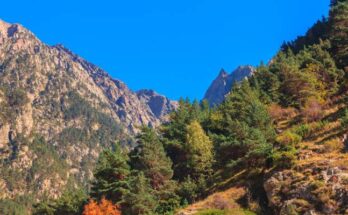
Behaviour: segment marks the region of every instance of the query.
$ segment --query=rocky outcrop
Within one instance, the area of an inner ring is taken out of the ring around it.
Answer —
[[[174,110],[178,107],[178,102],[169,100],[169,99],[159,94],[152,90],[141,90],[137,92],[137,94],[138,98],[149,107],[153,115],[155,116],[162,121],[168,120],[167,119],[168,114]]]
[[[226,96],[231,90],[233,86],[236,82],[239,82],[253,74],[255,70],[253,67],[249,66],[240,66],[230,74],[228,74],[225,70],[221,70],[218,76],[212,83],[205,94],[204,98],[208,101],[211,106],[215,106],[221,104],[224,100]]]
[[[348,199],[348,173],[346,167],[331,167],[329,161],[322,161],[315,164],[301,168],[290,170],[286,170],[274,173],[271,177],[268,178],[264,184],[264,188],[267,194],[270,207],[274,209],[275,214],[292,214],[295,212],[298,214],[344,214],[348,212],[348,208],[346,203]]]

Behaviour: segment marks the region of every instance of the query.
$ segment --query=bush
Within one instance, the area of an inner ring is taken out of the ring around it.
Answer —
[[[272,104],[268,107],[268,111],[270,115],[273,120],[278,121],[287,119],[295,117],[297,114],[296,109],[294,108],[284,108],[277,104]]]
[[[345,109],[343,114],[340,120],[341,122],[342,127],[346,128],[348,125],[348,108],[346,109]]]
[[[29,214],[27,208],[26,208],[22,205],[12,200],[8,200],[4,199],[6,200],[0,200],[0,214],[9,215],[27,215]]]
[[[329,140],[324,143],[324,152],[327,152],[328,153],[342,150],[344,145],[343,145],[342,141],[338,138],[333,139]]]
[[[276,138],[276,142],[280,144],[281,147],[285,147],[286,148],[292,146],[296,146],[302,141],[302,137],[299,135],[290,131],[287,131],[281,134]]]
[[[291,130],[294,132],[294,133],[300,136],[304,139],[307,138],[311,135],[312,131],[311,130],[311,126],[308,124],[302,124],[298,126]]]
[[[291,150],[285,151],[278,151],[272,154],[274,155],[272,156],[274,165],[275,166],[279,168],[292,168],[290,167],[294,166],[295,162],[297,159],[297,150],[294,148],[289,149]]]
[[[302,107],[301,114],[306,122],[311,122],[319,120],[323,117],[323,107],[321,103],[316,99],[309,99],[309,102],[308,100],[303,108]]]
[[[189,203],[193,203],[198,197],[198,186],[196,182],[189,177],[186,180],[180,184],[180,188],[178,192],[181,197],[182,197],[183,201],[187,201]]]

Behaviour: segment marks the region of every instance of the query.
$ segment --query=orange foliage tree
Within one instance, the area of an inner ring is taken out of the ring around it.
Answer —
[[[121,213],[117,206],[112,203],[104,198],[103,198],[99,204],[96,201],[92,200],[86,205],[85,204],[83,215],[121,215]]]

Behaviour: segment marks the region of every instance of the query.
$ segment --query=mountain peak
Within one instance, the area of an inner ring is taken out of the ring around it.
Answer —
[[[12,37],[18,32],[24,32],[24,31],[28,32],[30,31],[26,29],[21,25],[16,23],[14,24],[9,23],[1,19],[0,20],[0,30],[1,36],[8,38]]]
[[[222,69],[217,77],[213,82],[207,91],[204,97],[211,105],[212,106],[218,105],[224,101],[225,97],[230,91],[232,87],[235,82],[239,82],[253,74],[255,70],[252,66],[246,65],[248,66],[240,66],[233,71],[233,72],[229,74],[223,69]]]
[[[228,74],[225,70],[225,69],[222,68],[219,73],[218,77],[224,77],[228,76]]]

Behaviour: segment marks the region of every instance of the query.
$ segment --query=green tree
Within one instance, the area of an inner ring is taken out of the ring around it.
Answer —
[[[348,1],[336,1],[332,7],[330,13],[330,20],[331,28],[330,37],[332,44],[332,50],[338,66],[343,69],[346,68],[347,73],[348,71],[348,67],[347,69],[348,63]]]
[[[167,156],[162,143],[154,130],[150,128],[144,127],[141,132],[137,139],[138,146],[135,149],[131,154],[131,163],[134,170],[142,171],[147,179],[149,179],[151,187],[153,189],[153,194],[158,202],[158,207],[157,205],[156,211],[161,214],[164,214],[169,211],[173,211],[177,207],[179,206],[179,197],[175,194],[176,184],[172,179],[173,175],[172,162],[168,156]]]
[[[150,179],[151,186],[156,190],[158,190],[168,182],[173,176],[172,163],[170,159],[167,155],[159,138],[153,129],[144,127],[141,132],[137,139],[138,146],[134,150],[131,155],[131,162],[133,169],[139,170],[144,172],[145,176]]]
[[[240,167],[248,166],[252,167],[263,166],[270,155],[275,134],[274,129],[266,108],[259,99],[259,93],[251,88],[247,80],[240,85],[235,87],[226,100],[211,117],[211,127],[209,128],[212,133],[212,138],[214,139],[217,155],[216,157],[220,164],[224,166],[235,167],[238,163]]]
[[[95,180],[92,184],[91,192],[91,196],[99,200],[104,197],[110,200],[115,203],[119,203],[126,192],[128,188],[128,176],[130,173],[130,168],[128,164],[128,159],[126,155],[122,152],[119,146],[115,145],[114,150],[106,150],[102,152],[96,165],[94,173]]]
[[[83,208],[83,207],[87,202],[87,195],[84,190],[80,189],[74,189],[69,191],[69,190],[64,192],[61,197],[55,200],[46,200],[35,205],[34,206],[33,214],[36,215],[59,215],[63,214],[68,215],[78,215],[82,214]]]
[[[153,191],[150,185],[149,181],[145,176],[143,172],[138,172],[134,174],[136,175],[131,177],[130,184],[130,189],[128,193],[124,197],[124,203],[122,206],[122,210],[123,214],[128,215],[150,215],[154,214],[157,204],[155,197],[153,195]]]

